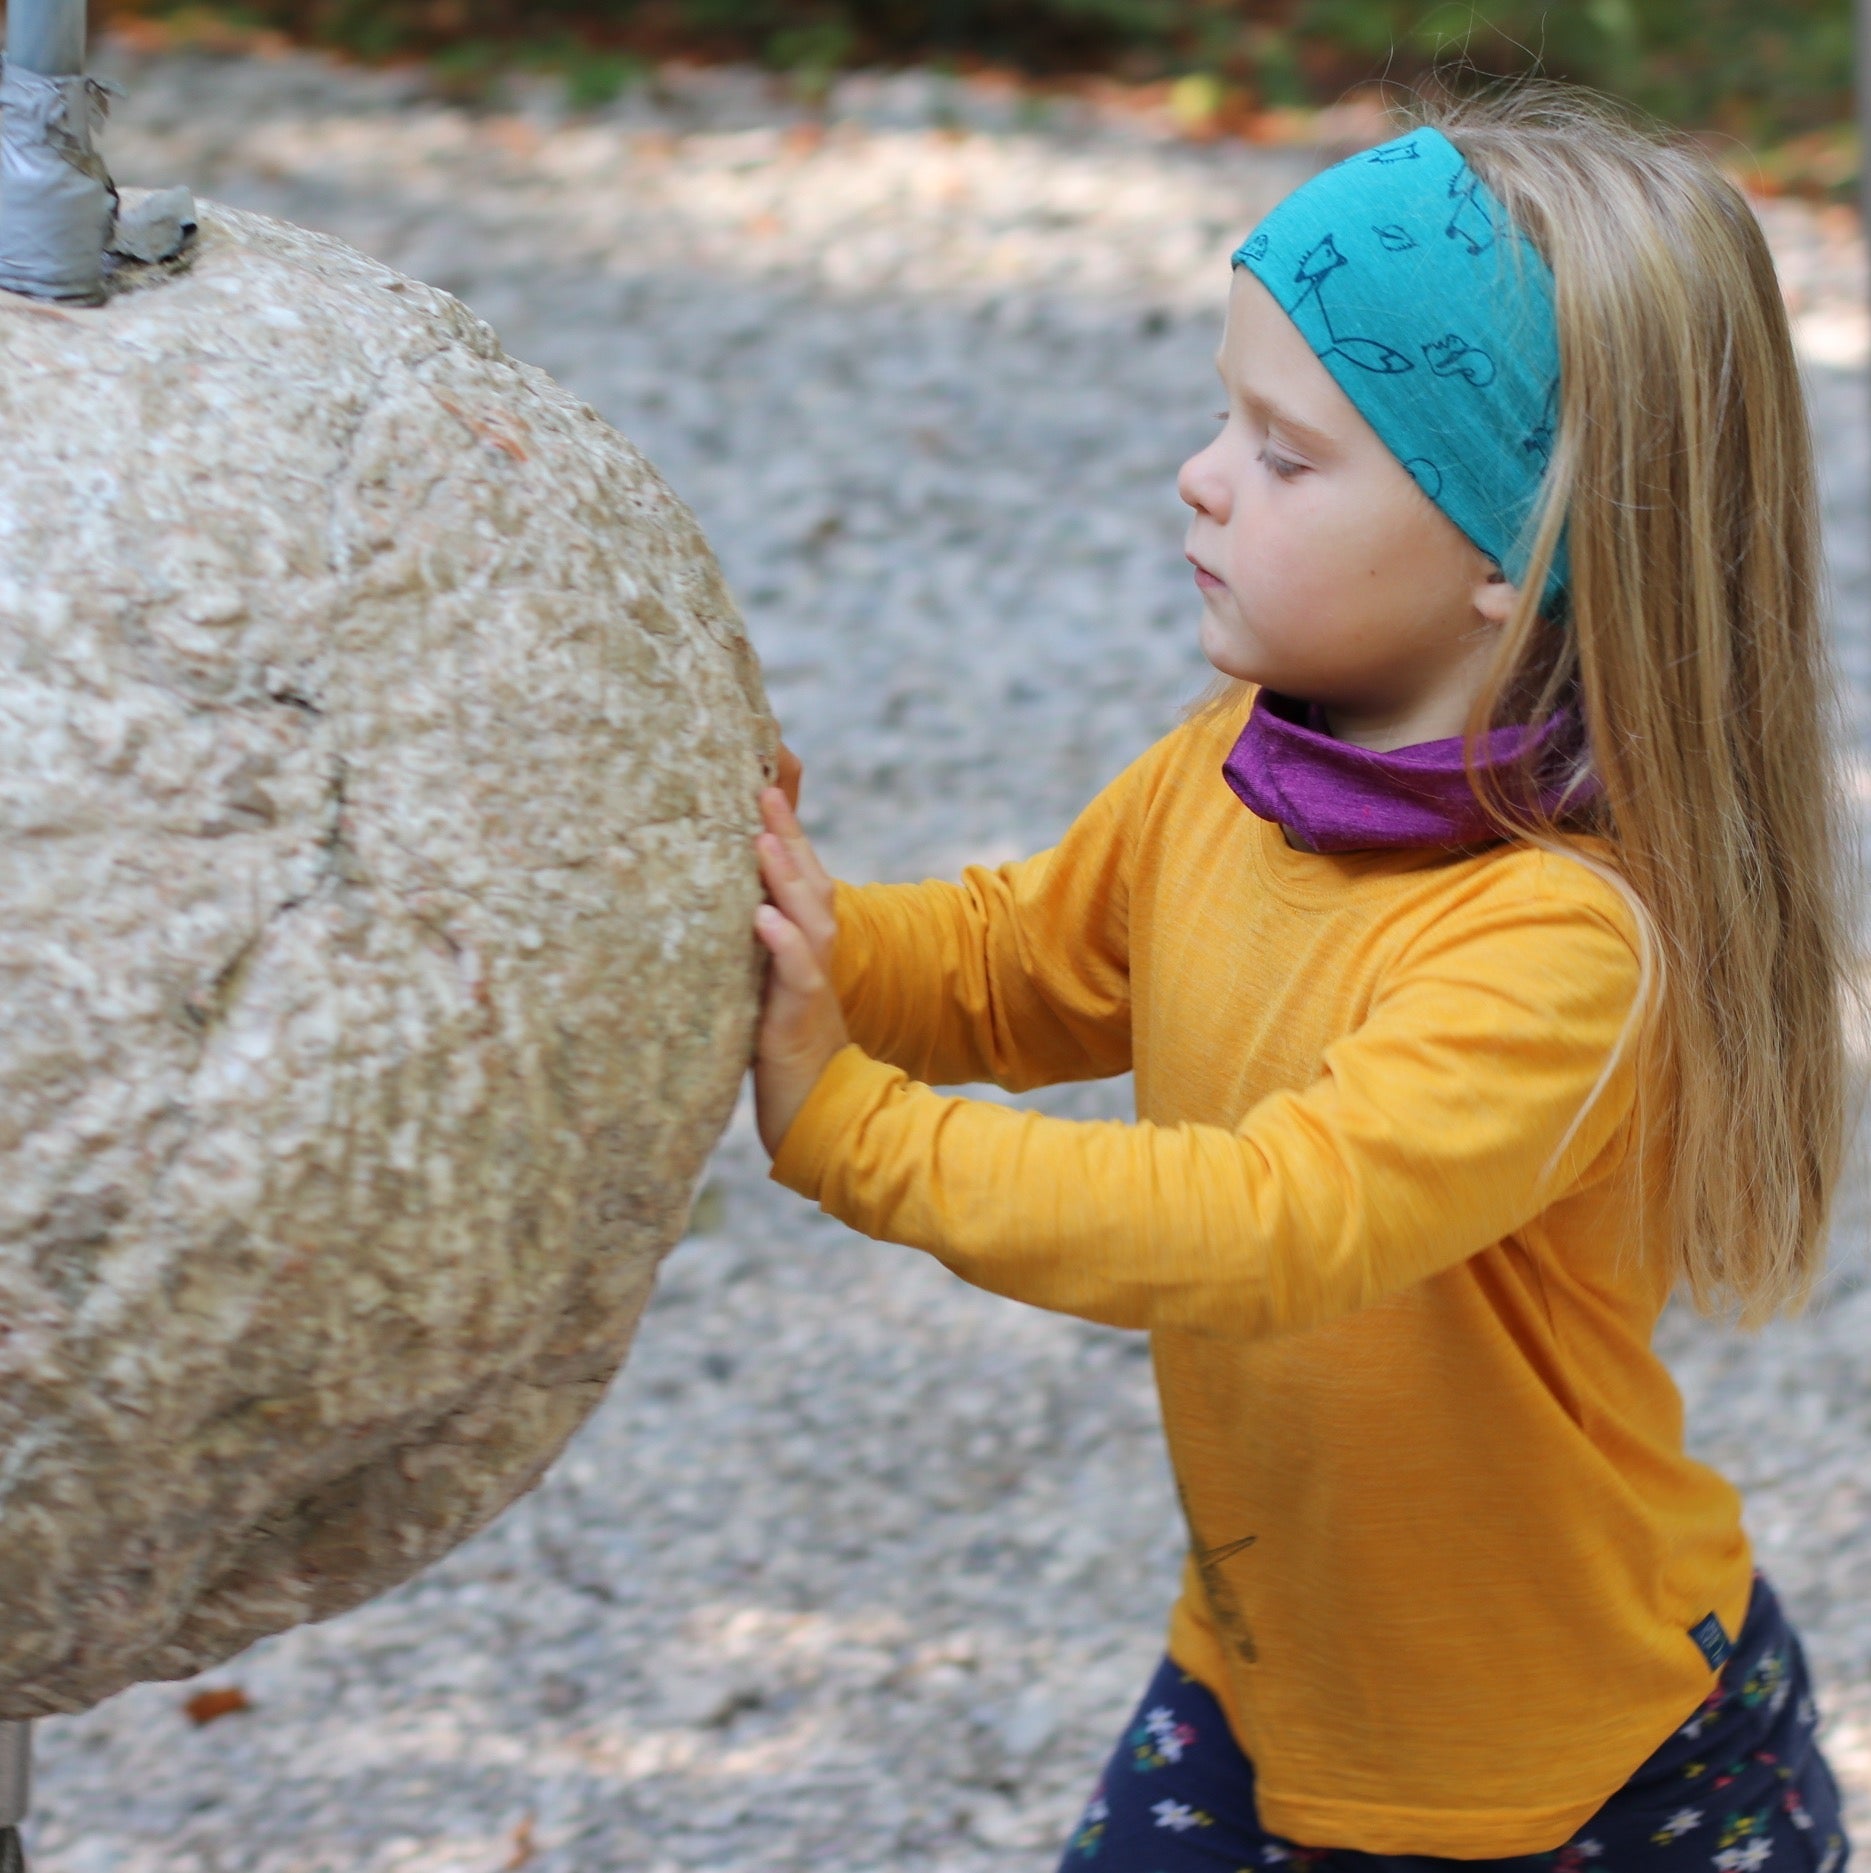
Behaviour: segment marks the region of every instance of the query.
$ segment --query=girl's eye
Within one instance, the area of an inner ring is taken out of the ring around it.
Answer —
[[[1305,465],[1274,454],[1270,451],[1263,449],[1258,458],[1277,476],[1283,480],[1292,480],[1299,474],[1305,472]]]

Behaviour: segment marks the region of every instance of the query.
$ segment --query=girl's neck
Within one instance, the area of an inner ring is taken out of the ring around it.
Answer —
[[[1433,727],[1425,732],[1413,716],[1355,714],[1325,707],[1319,717],[1323,731],[1334,739],[1378,754],[1432,740],[1444,739],[1450,731]]]
[[[1334,739],[1379,754],[1463,736],[1470,711],[1485,682],[1493,647],[1493,632],[1477,629],[1462,646],[1460,654],[1408,681],[1406,694],[1346,706],[1319,698],[1319,726]]]

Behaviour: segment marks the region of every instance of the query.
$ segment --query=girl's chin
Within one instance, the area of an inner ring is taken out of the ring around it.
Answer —
[[[1241,640],[1240,632],[1223,628],[1210,609],[1205,607],[1199,633],[1199,644],[1205,659],[1221,674],[1239,680],[1259,683],[1264,680],[1259,661]]]

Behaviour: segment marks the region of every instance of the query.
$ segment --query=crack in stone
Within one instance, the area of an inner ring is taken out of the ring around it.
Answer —
[[[328,820],[318,842],[322,857],[317,878],[309,889],[282,898],[215,971],[206,991],[194,991],[182,998],[183,1013],[200,1034],[201,1044],[190,1076],[201,1067],[213,1031],[226,1023],[252,964],[276,924],[317,897],[331,882],[364,882],[360,866],[354,876],[347,868],[357,862],[341,827],[348,791],[348,768],[343,755],[333,755],[323,810]]]

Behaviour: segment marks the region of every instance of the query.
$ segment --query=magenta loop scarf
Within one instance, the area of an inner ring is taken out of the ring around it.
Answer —
[[[1375,848],[1454,847],[1495,841],[1504,836],[1483,808],[1465,773],[1461,736],[1380,752],[1335,739],[1325,731],[1323,710],[1312,704],[1261,690],[1222,771],[1232,791],[1255,815],[1283,826],[1295,842],[1314,853],[1332,853]],[[1587,806],[1599,796],[1578,713],[1567,707],[1538,728],[1506,727],[1489,731],[1478,750],[1480,767],[1501,770],[1510,808],[1529,742],[1537,745],[1532,768],[1540,818]]]

